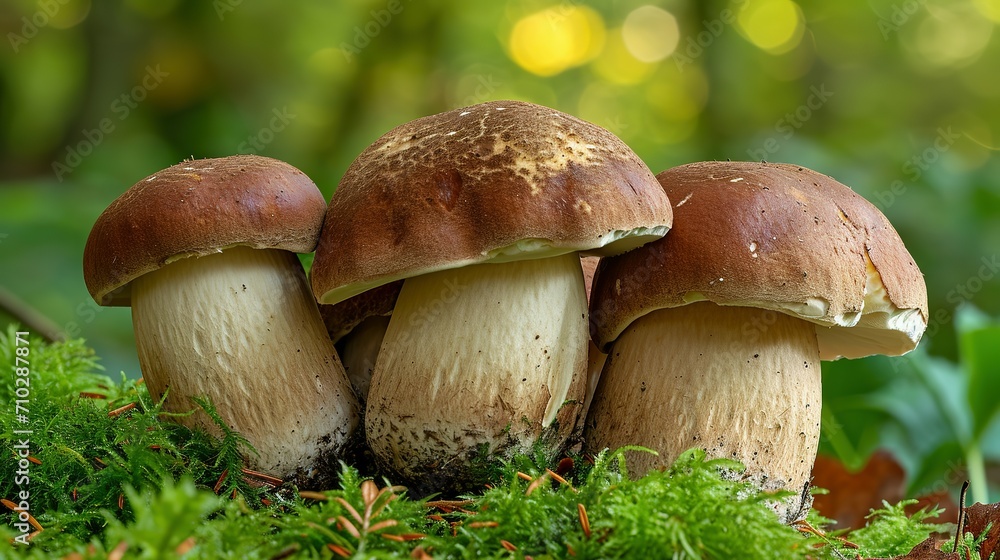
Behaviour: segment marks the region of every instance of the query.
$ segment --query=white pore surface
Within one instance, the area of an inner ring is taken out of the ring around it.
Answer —
[[[867,272],[865,290],[861,311],[844,313],[825,320],[829,307],[829,300],[819,296],[809,298],[801,302],[747,301],[732,301],[722,304],[728,306],[751,307],[779,311],[815,323],[821,359],[858,358],[878,354],[892,356],[902,355],[914,348],[919,341],[926,327],[926,322],[919,309],[900,309],[893,304],[886,293],[881,277],[870,260],[866,256]],[[684,295],[685,304],[708,300],[703,293],[692,290]]]

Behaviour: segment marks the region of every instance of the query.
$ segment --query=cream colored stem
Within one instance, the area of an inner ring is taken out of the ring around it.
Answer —
[[[133,321],[140,364],[151,395],[157,399],[169,388],[165,409],[177,413],[196,408],[190,397],[207,396],[228,425],[243,434],[260,454],[249,459],[257,469],[285,477],[309,473],[318,462],[339,451],[358,422],[358,405],[323,324],[303,271],[294,254],[283,251],[235,247],[216,255],[178,260],[133,282]],[[191,416],[176,418],[179,423],[213,429],[210,420],[200,411]]]
[[[591,340],[588,346],[588,373],[587,390],[583,409],[581,414],[585,418],[591,408],[595,392],[599,384],[600,377],[607,359],[607,354],[601,352]]]
[[[642,453],[629,453],[630,473],[638,475],[651,469],[669,465],[680,453],[692,447],[704,448],[710,456],[740,460],[747,468],[743,476],[768,490],[782,488],[801,493],[809,479],[819,440],[822,396],[819,355],[814,325],[778,312],[739,307],[722,307],[705,301],[678,308],[653,311],[634,322],[613,344],[588,416],[585,434],[589,451],[639,444],[659,451],[659,456]],[[780,514],[796,515],[799,504],[797,498]]]
[[[342,350],[340,354],[346,373],[357,396],[362,403],[366,401],[373,369],[386,331],[390,320],[388,316],[373,316],[365,319],[349,333],[343,337],[342,341],[338,345]]]
[[[367,439],[378,460],[408,478],[422,480],[433,486],[438,467],[447,468],[450,477],[462,479],[470,458],[483,446],[491,453],[524,452],[543,437],[552,454],[559,450],[577,422],[585,391],[587,355],[587,312],[583,281],[578,256],[571,254],[552,258],[497,264],[482,264],[406,279],[397,302],[373,372],[365,418]]]

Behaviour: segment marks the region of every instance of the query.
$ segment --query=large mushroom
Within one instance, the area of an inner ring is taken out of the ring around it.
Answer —
[[[326,330],[296,252],[312,252],[317,242],[326,207],[324,196],[302,172],[283,162],[254,155],[183,162],[143,179],[115,200],[98,218],[88,238],[84,254],[84,277],[90,293],[100,305],[131,306],[138,356],[145,381],[154,400],[166,396],[165,411],[181,413],[197,409],[191,397],[208,397],[224,422],[243,434],[258,452],[250,465],[278,476],[307,480],[338,454],[358,422],[358,406]],[[174,417],[179,423],[213,430],[214,426],[203,412]]]
[[[577,425],[585,394],[587,357],[587,304],[578,251],[615,255],[663,236],[672,222],[669,201],[650,171],[624,143],[608,131],[552,109],[513,100],[481,104],[411,121],[383,135],[351,164],[332,198],[312,271],[313,290],[322,304],[335,304],[389,282],[404,279],[374,367],[365,413],[366,437],[378,462],[406,480],[417,492],[461,486],[471,482],[474,457],[528,451],[541,441],[550,455],[558,452]]]
[[[649,446],[660,453],[631,455],[630,466],[636,474],[667,465],[688,447],[703,447],[711,456],[737,459],[747,466],[743,476],[767,490],[783,488],[804,495],[775,506],[787,521],[809,506],[806,491],[820,436],[821,396],[820,360],[861,357],[875,354],[900,355],[914,348],[927,324],[927,299],[923,277],[892,226],[872,204],[830,177],[794,165],[734,162],[708,162],[679,166],[657,176],[674,205],[676,224],[668,236],[629,253],[600,261],[591,302],[592,332],[597,345],[610,353],[586,423],[585,436],[589,451],[629,444]]]

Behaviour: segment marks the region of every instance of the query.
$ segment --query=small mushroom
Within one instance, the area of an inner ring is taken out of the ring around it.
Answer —
[[[476,456],[526,452],[540,442],[550,456],[558,453],[577,426],[585,395],[587,356],[587,302],[578,251],[615,255],[663,236],[671,224],[670,204],[650,171],[624,143],[606,130],[554,110],[523,102],[498,100],[408,122],[382,136],[353,161],[332,198],[312,271],[313,290],[321,304],[335,304],[392,281],[403,280],[372,374],[365,415],[366,437],[379,464],[394,472],[418,492],[465,487],[474,479],[472,461]]]
[[[331,338],[335,344],[351,384],[362,406],[366,401],[372,373],[391,314],[403,282],[401,280],[374,288],[356,296],[333,305],[320,304],[320,312]]]
[[[191,397],[209,397],[223,421],[246,437],[260,455],[248,458],[254,468],[285,477],[311,477],[334,460],[358,422],[358,405],[322,321],[302,267],[295,253],[314,250],[327,206],[321,192],[300,170],[276,160],[251,155],[183,162],[143,179],[115,200],[96,220],[84,250],[84,277],[90,293],[100,305],[131,306],[139,362],[152,398],[166,397],[165,411],[180,413],[196,409]],[[213,430],[215,426],[200,410],[192,415],[171,417],[181,424]]]
[[[915,348],[927,324],[927,299],[923,277],[892,226],[873,205],[830,177],[793,165],[733,162],[706,162],[675,167],[656,176],[675,205],[676,224],[668,236],[629,253],[600,261],[591,301],[592,333],[598,346],[610,352],[586,422],[585,439],[590,452],[631,444],[647,446],[661,453],[630,455],[630,471],[637,474],[670,464],[683,450],[700,446],[712,456],[737,459],[748,467],[743,476],[767,490],[785,488],[800,495],[774,507],[787,522],[808,508],[807,487],[820,436],[821,398],[820,359],[858,358],[874,354],[899,355]]]
[[[602,370],[608,355],[604,353],[590,340],[588,346],[588,374],[587,391],[581,416],[585,418],[592,402]],[[581,258],[581,264],[584,275],[585,287],[589,304],[596,269],[601,257],[586,256]]]

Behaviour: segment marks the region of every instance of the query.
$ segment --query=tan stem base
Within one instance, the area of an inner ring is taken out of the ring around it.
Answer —
[[[365,418],[366,436],[377,459],[418,487],[431,488],[467,478],[470,459],[483,449],[489,453],[526,452],[543,437],[552,454],[557,453],[578,422],[586,384],[587,344],[587,310],[579,258],[573,254],[552,258],[472,266],[406,279],[386,332],[371,381]]]
[[[282,476],[311,471],[322,456],[337,454],[358,422],[358,405],[320,317],[302,268],[294,254],[277,250],[257,250],[237,247],[212,256],[181,259],[134,281],[133,290],[133,321],[140,364],[151,395],[158,400],[169,387],[165,409],[177,413],[196,408],[190,397],[208,396],[229,426],[243,434],[258,451],[259,457],[248,457],[257,469]],[[216,430],[205,414],[198,412],[191,416],[175,418],[179,423]]]
[[[710,456],[740,460],[747,468],[743,476],[768,490],[782,488],[801,493],[809,480],[819,441],[822,397],[820,367],[815,327],[809,323],[777,312],[700,302],[673,309],[657,310],[635,321],[613,345],[588,415],[585,436],[590,452],[633,444],[653,448],[661,454],[629,453],[629,472],[638,475],[670,464],[680,453],[692,447],[704,448]],[[799,499],[778,513],[793,515],[798,513]]]

